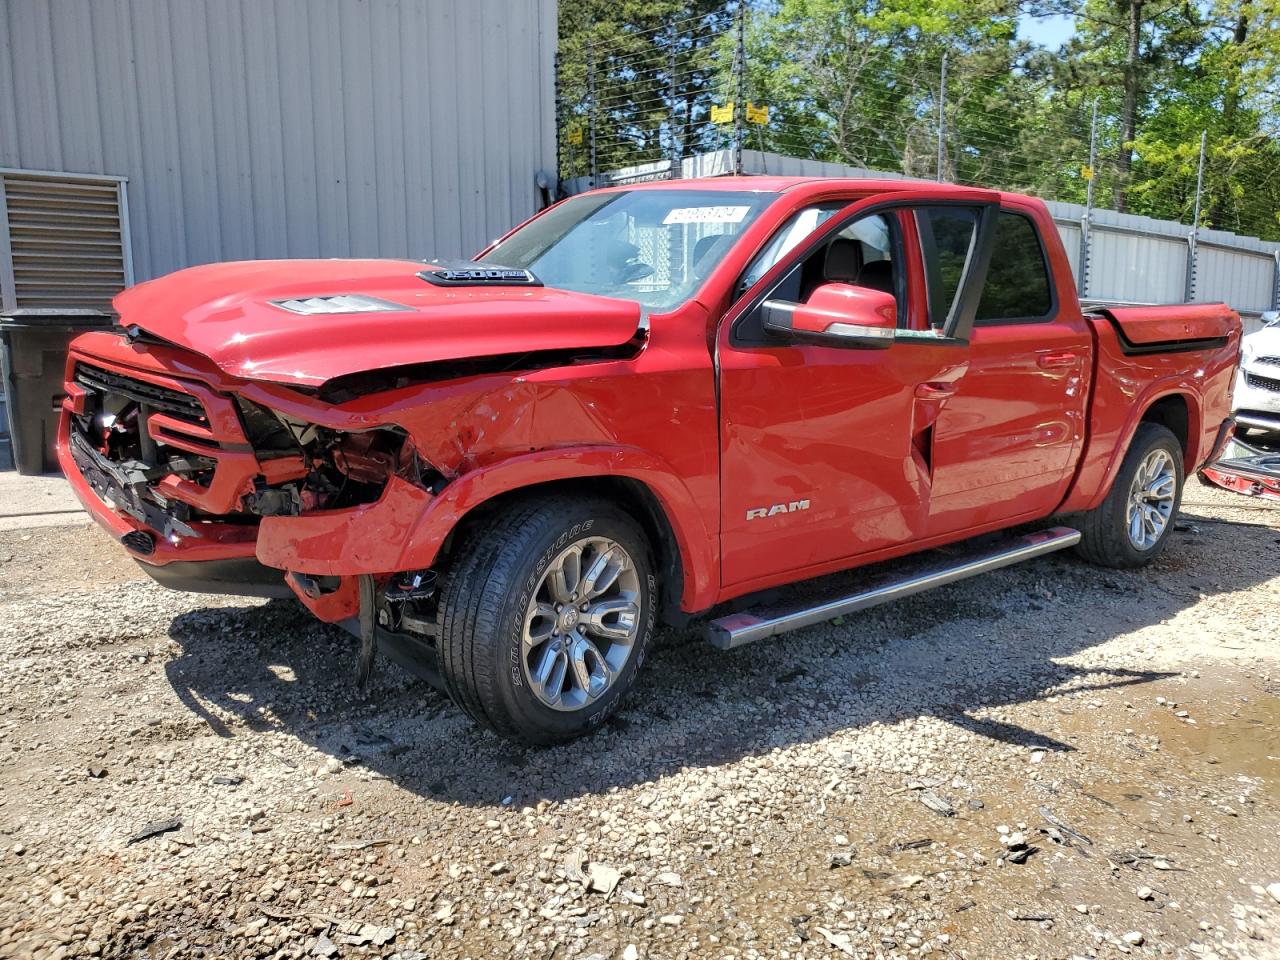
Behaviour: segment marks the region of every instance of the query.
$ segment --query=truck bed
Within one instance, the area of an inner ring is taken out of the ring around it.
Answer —
[[[1231,415],[1231,392],[1241,333],[1239,316],[1223,303],[1162,306],[1110,307],[1085,314],[1094,338],[1091,398],[1086,439],[1074,481],[1062,506],[1062,513],[1095,508],[1105,497],[1142,416],[1157,404],[1158,418],[1183,440],[1186,451],[1185,472],[1189,477],[1213,456]]]

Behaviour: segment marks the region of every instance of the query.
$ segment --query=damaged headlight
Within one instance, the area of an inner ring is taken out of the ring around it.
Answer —
[[[247,511],[263,516],[296,515],[305,510],[344,508],[369,503],[378,500],[393,475],[433,491],[442,481],[440,474],[420,459],[403,428],[386,426],[360,431],[337,430],[298,420],[237,397],[245,432],[263,469],[253,492],[244,499]]]

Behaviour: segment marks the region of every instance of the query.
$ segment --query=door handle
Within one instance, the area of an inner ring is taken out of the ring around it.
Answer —
[[[920,399],[943,400],[950,398],[956,393],[956,387],[954,383],[939,381],[920,383],[915,389],[915,397]]]
[[[1078,359],[1078,354],[1070,351],[1051,353],[1039,355],[1037,359],[1037,365],[1043,369],[1059,368],[1073,366]]]

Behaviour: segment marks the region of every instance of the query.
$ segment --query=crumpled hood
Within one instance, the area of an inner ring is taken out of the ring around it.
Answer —
[[[190,268],[126,289],[113,300],[122,323],[203,355],[230,376],[313,387],[343,375],[411,364],[547,350],[603,348],[624,344],[636,334],[642,316],[638,303],[542,287],[496,286],[440,287],[416,276],[427,267],[421,262],[389,260],[281,260],[221,263]],[[275,305],[272,301],[357,294],[403,305],[403,310],[340,314],[299,314]]]

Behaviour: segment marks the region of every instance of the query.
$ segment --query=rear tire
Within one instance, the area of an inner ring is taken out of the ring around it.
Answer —
[[[1145,421],[1139,425],[1107,497],[1098,507],[1081,515],[1078,525],[1083,537],[1075,551],[1090,563],[1112,568],[1137,568],[1150,563],[1165,550],[1179,508],[1185,480],[1181,445],[1173,433],[1162,425]]]
[[[457,559],[442,585],[437,617],[440,671],[448,694],[472,719],[503,737],[531,744],[557,744],[591,732],[616,710],[634,682],[655,628],[659,588],[646,536],[634,519],[605,500],[552,497],[517,501],[472,528],[454,552]]]

